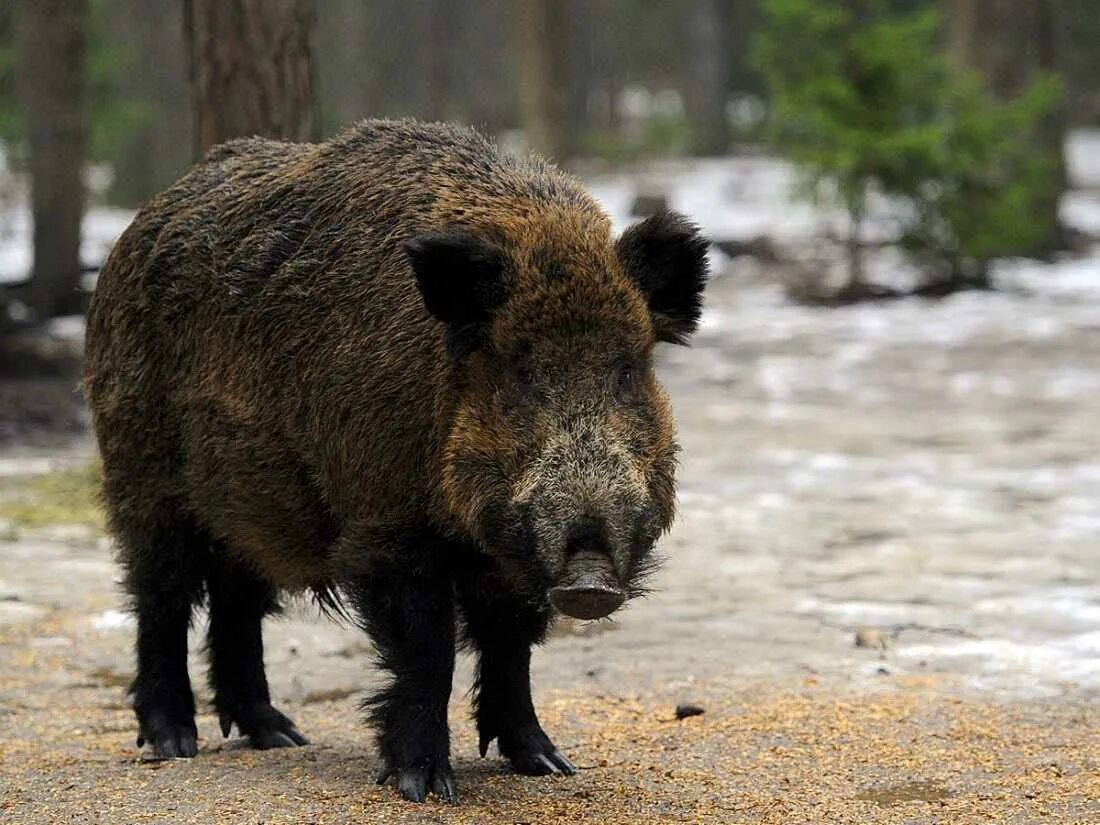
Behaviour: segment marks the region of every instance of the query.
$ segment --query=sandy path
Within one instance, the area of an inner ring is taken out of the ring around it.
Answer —
[[[657,593],[612,623],[563,628],[536,658],[538,698],[548,730],[585,770],[569,781],[506,776],[497,760],[478,760],[461,695],[470,681],[467,661],[456,678],[454,750],[464,806],[408,808],[371,783],[375,763],[369,734],[357,721],[356,696],[374,677],[361,635],[297,609],[268,628],[268,658],[274,694],[315,744],[301,751],[259,753],[221,742],[210,714],[201,716],[202,752],[192,763],[141,764],[123,688],[131,675],[131,637],[107,544],[76,528],[12,529],[0,548],[0,815],[3,822],[575,822],[1100,822],[1100,376],[1100,301],[1094,293],[1050,290],[1038,296],[963,296],[938,304],[814,311],[778,305],[764,289],[735,290],[732,274],[714,282],[706,325],[695,348],[667,353],[662,367],[681,420],[684,450],[680,521],[662,548],[670,558]],[[671,722],[672,708],[683,700],[705,705],[703,717]],[[197,636],[191,676],[205,700]],[[24,455],[0,466],[15,487]]]

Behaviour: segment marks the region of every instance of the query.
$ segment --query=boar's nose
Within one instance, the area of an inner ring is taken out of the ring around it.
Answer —
[[[591,620],[605,617],[621,606],[625,600],[625,593],[613,572],[610,558],[605,554],[582,551],[573,557],[568,564],[565,573],[559,584],[549,590],[549,598],[554,607],[564,614],[581,620]]]
[[[625,592],[617,577],[608,549],[604,531],[593,521],[572,529],[567,549],[569,554],[564,573],[558,584],[549,591],[549,598],[554,607],[564,614],[578,619],[589,620],[603,618],[619,608],[625,600]]]

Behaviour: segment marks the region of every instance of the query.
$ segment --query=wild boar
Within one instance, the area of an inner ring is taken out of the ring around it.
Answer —
[[[393,778],[402,797],[421,802],[429,792],[456,802],[447,717],[456,643],[467,642],[479,655],[475,709],[482,756],[492,741],[520,773],[573,773],[574,767],[543,731],[531,701],[529,651],[544,638],[556,609],[585,620],[605,616],[641,590],[655,541],[673,519],[675,446],[670,406],[653,373],[652,356],[657,342],[683,343],[697,326],[706,274],[706,243],[687,218],[660,212],[613,239],[608,217],[576,181],[544,161],[509,156],[474,131],[447,125],[367,120],[316,146],[249,139],[227,142],[141,210],[115,247],[100,276],[88,316],[85,384],[103,459],[105,503],[137,619],[137,675],[132,688],[140,738],[159,757],[194,757],[197,735],[186,658],[191,610],[208,600],[210,681],[224,736],[234,724],[258,749],[306,744],[293,722],[272,706],[265,675],[261,623],[284,592],[311,591],[330,608],[342,604],[370,636],[392,682],[367,701],[379,740],[381,782]]]

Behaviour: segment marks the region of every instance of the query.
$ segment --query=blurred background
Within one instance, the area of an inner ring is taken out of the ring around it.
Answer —
[[[560,625],[535,662],[540,703],[550,710],[557,739],[590,772],[528,791],[474,763],[470,725],[455,721],[459,773],[483,771],[485,822],[516,799],[556,800],[571,821],[709,821],[820,822],[822,810],[851,812],[851,822],[886,821],[883,805],[936,803],[938,814],[903,821],[1098,821],[1100,629],[1100,6],[1096,0],[16,0],[0,3],[0,716],[8,728],[0,744],[0,781],[39,814],[20,821],[56,821],[59,795],[81,821],[136,821],[168,798],[205,821],[222,821],[226,803],[289,817],[388,800],[363,777],[373,758],[349,697],[363,688],[367,645],[355,630],[322,622],[306,606],[273,623],[264,640],[273,692],[316,742],[326,790],[283,755],[233,771],[241,754],[215,740],[216,720],[199,717],[206,750],[186,785],[132,769],[132,721],[122,693],[132,674],[132,630],[98,506],[96,453],[79,387],[84,311],[100,265],[140,204],[175,180],[213,144],[243,134],[320,141],[361,117],[448,119],[478,126],[508,150],[542,152],[578,175],[620,228],[667,205],[691,215],[712,243],[706,309],[692,348],[667,347],[657,365],[675,405],[682,447],[678,522],[661,547],[669,559],[654,593],[608,623]],[[706,716],[675,728],[671,709],[684,700],[706,706]],[[469,662],[460,666],[457,695],[469,684]],[[553,821],[528,809],[517,821]],[[297,782],[289,796],[268,791]]]
[[[641,215],[676,195],[672,186],[646,177],[647,161],[676,159],[707,173],[693,183],[722,200],[695,214],[725,252],[779,255],[772,233],[790,232],[790,226],[744,226],[744,204],[723,189],[724,166],[692,166],[686,159],[763,156],[790,159],[797,180],[769,179],[776,201],[803,194],[834,219],[819,226],[821,240],[845,247],[843,284],[803,277],[789,286],[803,299],[849,300],[889,293],[866,272],[864,249],[889,243],[903,247],[926,292],[988,285],[988,262],[1006,256],[1046,256],[1084,244],[1078,203],[1060,211],[1068,187],[1096,185],[1100,102],[1100,15],[1091,0],[685,0],[372,0],[43,0],[0,7],[0,280],[9,324],[79,313],[94,270],[131,210],[171,183],[212,144],[245,133],[318,141],[361,117],[410,117],[471,123],[513,148],[538,151],[592,179],[618,168],[634,177],[628,210]]]

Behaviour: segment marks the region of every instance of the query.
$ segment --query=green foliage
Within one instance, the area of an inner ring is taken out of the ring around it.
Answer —
[[[836,181],[848,204],[864,198],[868,183],[900,184],[910,171],[906,159],[923,154],[940,138],[928,117],[935,101],[930,81],[938,68],[925,58],[928,52],[934,52],[935,18],[929,11],[902,20],[880,19],[861,24],[852,11],[838,4],[816,0],[767,0],[765,25],[756,40],[752,56],[770,89],[772,112],[772,139],[815,179]]]
[[[832,183],[857,227],[865,211],[867,195],[873,188],[907,203],[910,217],[903,229],[904,243],[919,261],[954,276],[1004,254],[1026,254],[1050,234],[1034,207],[1057,186],[1056,162],[1038,150],[1037,128],[1058,100],[1059,86],[1049,77],[1040,78],[1016,100],[1006,103],[995,102],[978,79],[953,72],[945,60],[939,38],[939,19],[933,7],[899,14],[879,0],[844,3],[827,0],[764,0],[765,19],[753,51],[753,60],[771,92],[770,135],[778,146],[805,170],[812,188],[820,193],[822,183]],[[853,278],[859,262],[852,260]]]
[[[117,79],[136,68],[137,61],[132,49],[121,47],[108,24],[109,0],[91,0],[88,20],[86,77],[89,120],[88,156],[93,161],[109,160],[128,137],[148,123],[152,113],[149,106],[117,95]],[[0,140],[18,144],[24,139],[25,127],[18,100],[15,78],[17,60],[12,9],[6,6],[0,10]]]
[[[98,462],[89,462],[82,466],[31,477],[8,480],[0,483],[0,523],[7,527],[9,536],[18,536],[18,531],[24,528],[37,528],[57,524],[78,524],[100,532],[103,528],[104,517],[97,500],[101,484],[101,469]]]
[[[993,100],[975,76],[955,78],[946,91],[943,140],[926,161],[924,178],[914,192],[906,192],[914,207],[913,219],[906,228],[904,243],[917,258],[944,275],[966,272],[982,277],[987,262],[996,257],[1034,254],[1057,232],[1051,210],[1043,207],[1050,202],[1060,184],[1057,159],[1039,149],[1035,130],[1057,104],[1062,94],[1062,82],[1050,75],[1041,75],[1018,97],[1004,104]]]

